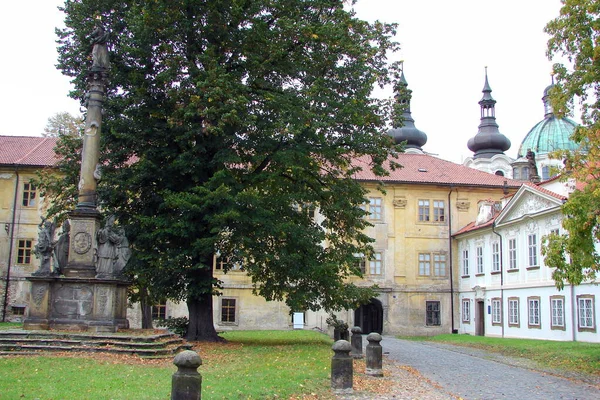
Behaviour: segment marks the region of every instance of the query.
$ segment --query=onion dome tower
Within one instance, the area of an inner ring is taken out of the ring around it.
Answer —
[[[393,128],[387,132],[395,141],[398,144],[405,142],[406,153],[423,153],[422,147],[427,141],[427,135],[422,131],[416,128],[410,110],[410,103],[412,91],[408,87],[403,70],[400,79],[396,88],[396,92],[395,96],[396,102],[394,106],[395,114],[393,121]],[[397,117],[402,111],[402,118]]]
[[[485,82],[483,90],[483,96],[479,103],[481,107],[481,121],[478,129],[478,133],[472,138],[467,143],[469,149],[474,152],[474,159],[485,158],[490,158],[498,154],[502,154],[510,148],[511,144],[509,139],[499,132],[495,116],[495,106],[496,102],[491,95],[492,91],[489,84],[487,74],[487,66],[485,72]]]

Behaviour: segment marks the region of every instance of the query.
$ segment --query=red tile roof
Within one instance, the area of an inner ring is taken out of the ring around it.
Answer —
[[[0,165],[37,166],[41,167],[54,165],[58,160],[55,154],[54,149],[57,140],[56,138],[17,136],[4,136],[0,135]]]
[[[566,201],[568,198],[565,196],[556,193],[547,189],[534,184],[528,181],[523,183],[524,184],[540,192],[555,198],[562,201]]]
[[[522,182],[481,171],[425,154],[408,154],[404,153],[393,159],[403,167],[390,172],[389,176],[379,177],[370,171],[367,158],[359,158],[354,160],[354,165],[362,167],[362,171],[355,174],[355,179],[362,181],[379,181],[391,183],[405,183],[438,184],[448,186],[503,187],[505,180],[509,188],[517,188],[521,186]]]

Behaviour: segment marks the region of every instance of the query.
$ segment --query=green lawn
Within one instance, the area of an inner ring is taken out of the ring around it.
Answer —
[[[195,350],[202,356],[203,364],[199,369],[203,379],[202,399],[288,399],[317,398],[324,399],[330,397],[330,369],[332,340],[323,334],[310,331],[245,331],[226,333],[222,335],[228,342],[220,344],[196,342]],[[77,354],[69,357],[48,355],[0,358],[0,399],[170,399],[171,377],[176,368],[172,364],[172,359],[143,361],[133,357]]]
[[[441,342],[482,349],[509,356],[526,358],[537,362],[546,367],[581,373],[591,374],[600,376],[600,344],[580,342],[567,342],[540,340],[497,338],[466,335],[458,335],[446,334],[430,337],[412,337],[408,339]]]
[[[22,328],[22,323],[4,322],[0,322],[0,330]]]

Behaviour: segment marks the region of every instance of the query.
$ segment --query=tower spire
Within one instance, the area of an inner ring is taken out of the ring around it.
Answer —
[[[498,126],[496,122],[495,113],[495,106],[496,102],[491,95],[492,90],[489,84],[487,70],[487,65],[485,68],[485,79],[484,86],[482,90],[483,96],[479,102],[481,110],[480,124],[478,128],[478,133],[468,141],[468,148],[474,152],[474,158],[490,158],[497,154],[502,154],[509,149],[511,144],[509,139],[499,132]]]

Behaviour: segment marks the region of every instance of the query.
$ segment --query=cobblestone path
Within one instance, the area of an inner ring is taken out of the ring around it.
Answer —
[[[585,376],[560,376],[554,371],[541,371],[540,367],[527,360],[496,355],[488,352],[456,346],[429,342],[418,342],[402,340],[386,336],[381,343],[385,355],[400,364],[413,367],[424,377],[458,398],[469,400],[491,400],[495,399],[526,400],[546,400],[559,399],[596,400],[600,399],[600,378]]]

